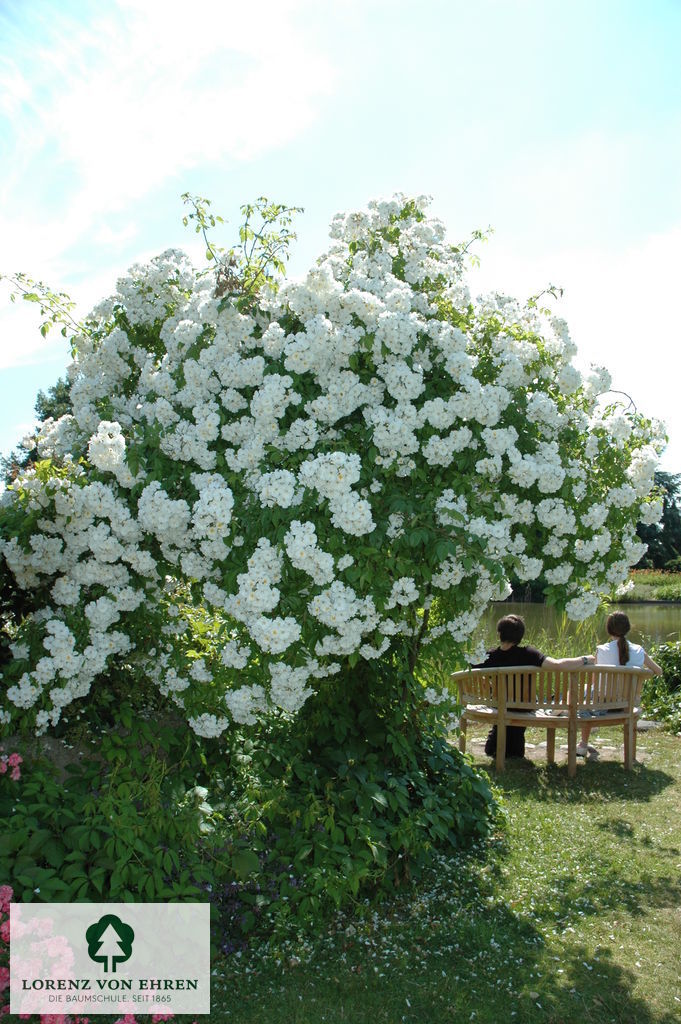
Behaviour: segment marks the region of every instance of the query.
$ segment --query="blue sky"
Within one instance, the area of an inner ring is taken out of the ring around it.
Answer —
[[[557,309],[568,320],[583,368],[596,361],[609,367],[616,387],[632,394],[641,410],[666,421],[670,437],[664,468],[681,471],[681,415],[674,366],[681,338],[676,302],[681,252],[681,4],[673,0],[573,0],[568,4],[554,0],[375,0],[216,2],[0,0],[0,270],[23,270],[73,294],[82,314],[115,287],[115,280],[132,263],[175,245],[201,256],[194,237],[181,226],[183,191],[204,194],[228,218],[223,241],[229,244],[238,225],[238,205],[261,194],[303,207],[290,272],[301,275],[325,247],[332,214],[397,190],[429,194],[455,242],[491,224],[496,232],[481,250],[482,268],[470,273],[473,292],[497,288],[525,298],[551,282],[566,289]],[[69,362],[66,342],[59,336],[40,338],[35,306],[9,305],[0,285],[0,451],[7,452],[32,424],[36,391],[53,383]]]

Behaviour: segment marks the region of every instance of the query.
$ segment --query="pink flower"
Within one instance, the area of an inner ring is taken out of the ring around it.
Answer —
[[[8,766],[12,769],[11,778],[16,781],[21,777],[20,766],[24,759],[16,752],[9,755],[3,755],[0,758],[0,774],[5,774],[8,770]]]
[[[13,890],[11,886],[7,885],[2,885],[0,888],[0,912],[5,913],[9,913],[9,906],[13,897]]]
[[[161,1021],[170,1020],[174,1018],[174,1014],[170,1013],[171,1014],[156,1014],[152,1015],[152,1024],[157,1024],[155,1023]]]
[[[0,992],[4,991],[9,985],[10,976],[8,967],[2,966],[0,969]]]
[[[9,919],[5,919],[0,926],[0,940],[8,944],[10,940],[10,923]]]

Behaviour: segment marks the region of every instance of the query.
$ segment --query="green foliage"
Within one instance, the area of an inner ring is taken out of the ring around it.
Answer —
[[[681,601],[681,574],[676,574],[677,578],[668,578],[660,584],[656,585],[655,590],[655,595],[654,600],[661,601],[677,602]]]
[[[224,222],[223,218],[210,212],[211,200],[184,192],[182,200],[192,211],[183,217],[184,226],[193,221],[195,232],[202,234],[206,247],[205,257],[218,265],[216,295],[236,298],[238,307],[246,308],[265,284],[276,291],[278,287],[277,277],[284,274],[289,256],[289,246],[297,236],[290,228],[294,215],[302,211],[303,207],[292,207],[272,202],[262,195],[252,203],[241,205],[240,211],[244,220],[239,229],[240,247],[227,250],[214,244],[207,231]]]
[[[43,421],[49,418],[56,420],[64,415],[72,412],[72,405],[70,397],[70,383],[64,378],[59,378],[54,385],[50,386],[46,392],[39,390],[36,399],[34,407],[38,418]]]
[[[479,256],[476,252],[472,251],[472,247],[479,242],[486,244],[494,232],[493,226],[488,226],[486,230],[478,229],[474,230],[467,242],[452,247],[452,251],[462,257],[467,256],[470,267],[479,267],[481,263]]]
[[[10,636],[25,615],[39,608],[46,595],[39,590],[31,593],[18,585],[4,558],[0,556],[0,666],[10,659],[9,648]],[[68,381],[60,377],[56,383],[49,388],[47,392],[39,391],[34,406],[36,414],[41,421],[49,417],[56,419],[71,411]],[[0,456],[0,477],[6,485],[10,485],[19,474],[38,461],[37,432],[31,449],[16,449],[7,456]]]
[[[648,717],[664,722],[667,728],[676,733],[681,733],[681,642],[662,644],[653,649],[652,655],[663,670],[663,676],[656,676],[645,681],[642,696],[642,705]]]
[[[276,720],[245,745],[237,758],[239,777],[230,794],[231,830],[248,837],[255,856],[243,864],[244,874],[259,871],[251,886],[243,886],[239,898],[251,911],[245,918],[245,930],[256,927],[259,918],[276,931],[293,918],[299,925],[313,924],[333,909],[378,890],[399,888],[419,875],[436,850],[459,849],[488,835],[497,811],[487,780],[473,769],[468,760],[446,741],[444,716],[427,704],[416,709],[406,694],[404,704],[379,710],[377,687],[387,689],[386,679],[377,684],[374,674],[347,673],[341,701],[330,687],[325,698],[308,702],[292,727]]]
[[[135,719],[152,720],[172,726],[184,735],[186,728],[185,722],[177,716],[177,711],[149,680],[142,675],[137,686],[130,686],[134,671],[132,666],[123,663],[109,674],[106,686],[98,686],[85,698],[64,709],[64,713],[52,734],[75,747],[93,743],[98,737],[120,729],[126,730],[130,714]],[[132,743],[137,738],[133,734]]]
[[[68,382],[63,378],[59,378],[55,384],[48,388],[47,394],[42,389],[38,392],[34,406],[36,415],[41,422],[49,418],[56,420],[62,416],[72,411]],[[0,476],[6,485],[11,484],[17,476],[29,466],[35,463],[38,459],[37,441],[38,435],[36,430],[33,447],[14,451],[7,456],[0,455]]]
[[[204,894],[201,886],[227,870],[210,832],[206,831],[206,813],[191,793],[202,767],[196,741],[186,729],[179,733],[171,726],[160,727],[136,717],[129,706],[120,709],[119,728],[102,734],[96,753],[67,768],[62,782],[50,763],[25,759],[20,782],[12,782],[7,775],[0,777],[0,876],[13,887],[17,901],[112,901],[192,899]]]

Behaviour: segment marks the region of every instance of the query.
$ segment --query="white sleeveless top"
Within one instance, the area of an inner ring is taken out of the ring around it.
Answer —
[[[615,638],[608,643],[597,646],[596,664],[616,666],[620,664],[619,656],[618,643]],[[643,647],[628,641],[629,652],[629,656],[625,667],[641,667],[644,665],[645,653]]]

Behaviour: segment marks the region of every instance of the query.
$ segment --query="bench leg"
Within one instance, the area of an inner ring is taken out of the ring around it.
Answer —
[[[555,746],[556,730],[551,728],[547,730],[547,763],[551,764],[555,763]]]
[[[459,723],[459,739],[458,746],[460,752],[465,753],[466,747],[466,734],[467,724],[466,720],[464,716],[462,716]]]
[[[498,773],[503,773],[505,766],[506,729],[506,722],[497,722],[497,739],[496,762],[496,769]]]
[[[568,774],[570,778],[576,777],[576,768],[577,722],[573,718],[568,725]]]
[[[633,749],[635,741],[635,734],[633,716],[625,723],[623,728],[624,736],[624,766],[626,770],[631,770],[633,766]]]

